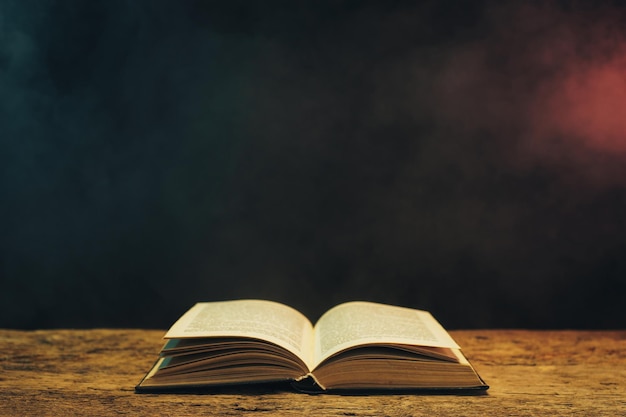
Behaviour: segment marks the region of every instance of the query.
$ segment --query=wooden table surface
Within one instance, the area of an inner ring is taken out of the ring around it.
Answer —
[[[134,387],[153,363],[161,347],[164,331],[150,330],[96,329],[92,330],[56,330],[34,331],[0,330],[0,416],[110,416],[114,415],[187,416],[205,415],[222,416],[240,415],[259,416],[516,416],[536,415],[626,416],[626,331],[558,331],[480,330],[450,332],[480,374],[491,387],[486,395],[383,395],[361,396],[310,395],[288,391],[255,390],[222,392],[209,394],[135,394]]]

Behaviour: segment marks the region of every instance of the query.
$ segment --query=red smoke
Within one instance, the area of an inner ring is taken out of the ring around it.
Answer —
[[[539,73],[545,73],[546,77],[539,84],[528,112],[530,118],[532,135],[536,141],[548,141],[556,138],[568,147],[574,146],[594,152],[619,154],[626,152],[626,34],[624,30],[622,17],[626,17],[621,9],[597,8],[562,9],[548,8],[523,12],[525,20],[521,25],[527,30],[527,34],[536,33],[530,38],[536,53],[533,64]]]
[[[541,57],[536,63],[549,74],[539,85],[532,95],[527,114],[528,118],[530,155],[539,163],[547,164],[561,171],[564,179],[568,179],[579,185],[584,183],[602,187],[626,184],[626,37],[622,29],[618,31],[615,16],[605,13],[589,17],[580,14],[574,15],[555,13],[561,23],[555,31],[547,31],[543,44],[537,48]]]
[[[463,137],[484,132],[500,142],[511,162],[522,169],[532,169],[539,165],[562,172],[564,178],[606,185],[626,183],[626,28],[623,24],[626,13],[619,9],[609,10],[600,8],[583,10],[561,9],[555,6],[504,6],[491,10],[483,37],[460,45],[449,54],[437,79],[437,117]]]
[[[579,141],[584,145],[597,151],[618,152],[626,152],[626,66],[621,59],[601,65],[574,65],[572,73],[561,80],[554,80],[545,97],[541,99],[533,113],[537,119],[535,137],[551,137],[556,135],[567,141]]]

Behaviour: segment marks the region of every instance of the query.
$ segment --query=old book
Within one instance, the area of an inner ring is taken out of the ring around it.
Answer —
[[[236,300],[228,301],[197,303],[172,326],[164,337],[166,341],[155,364],[136,388],[136,392],[153,392],[228,385],[290,381],[295,388],[305,391],[331,392],[380,390],[484,390],[488,388],[462,353],[458,345],[430,313],[421,310],[361,301],[344,303],[330,309],[314,325],[301,313],[283,304],[262,300]]]

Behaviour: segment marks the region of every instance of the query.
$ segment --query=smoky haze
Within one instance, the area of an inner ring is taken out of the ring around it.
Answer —
[[[194,302],[238,298],[266,298],[288,303],[314,319],[337,302],[364,299],[431,310],[447,327],[612,328],[626,323],[626,124],[626,102],[624,9],[610,3],[468,2],[349,2],[236,2],[28,1],[6,0],[0,4],[0,280],[0,327],[167,327]]]

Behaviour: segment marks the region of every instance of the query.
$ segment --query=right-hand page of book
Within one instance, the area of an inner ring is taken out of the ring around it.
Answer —
[[[417,345],[431,347],[460,348],[446,331],[434,318],[428,311],[419,310],[369,302],[356,301],[341,304],[327,311],[318,321],[315,326],[315,342],[314,354],[315,362],[318,363],[338,352],[351,347],[372,343],[403,344]]]

